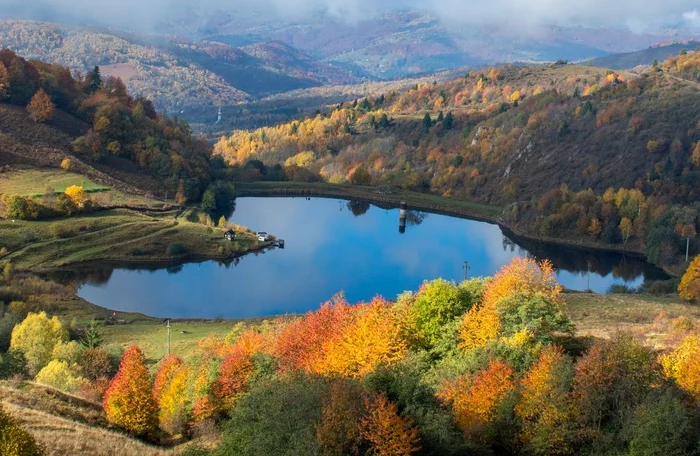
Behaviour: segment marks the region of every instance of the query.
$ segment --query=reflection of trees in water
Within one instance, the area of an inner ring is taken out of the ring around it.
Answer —
[[[611,274],[615,278],[619,278],[626,281],[631,281],[642,275],[646,281],[657,280],[665,280],[669,277],[662,271],[641,258],[628,256],[620,253],[579,249],[574,247],[553,245],[515,237],[511,239],[504,234],[503,239],[503,250],[514,252],[517,246],[522,253],[540,259],[549,259],[556,269],[584,275],[589,272],[604,276]]]
[[[417,226],[421,224],[428,216],[427,213],[414,210],[406,210],[406,222],[408,225]]]
[[[114,267],[98,266],[93,266],[89,267],[84,267],[76,269],[70,269],[58,271],[54,271],[46,274],[47,278],[62,284],[66,284],[76,282],[80,285],[100,285],[105,284],[110,280],[114,270]]]
[[[347,202],[347,207],[355,217],[363,215],[369,211],[371,204],[368,202],[355,200],[351,200]]]

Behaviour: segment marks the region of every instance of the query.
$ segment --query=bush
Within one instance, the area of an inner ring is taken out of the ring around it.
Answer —
[[[625,284],[613,284],[609,288],[608,287],[607,294],[633,294],[635,291],[635,289],[629,287]]]
[[[275,455],[285,456],[317,455],[319,451],[315,436],[316,426],[320,419],[321,403],[327,383],[323,378],[298,375],[259,384],[240,400],[232,411],[230,421],[226,424],[221,444],[213,454],[222,456],[235,454],[241,456]]]
[[[65,361],[52,360],[39,372],[35,378],[35,381],[64,391],[71,392],[76,391],[84,379],[76,376]]]
[[[187,249],[185,245],[181,243],[177,242],[169,244],[166,250],[166,254],[169,256],[179,256],[183,255],[187,253]]]
[[[0,455],[15,456],[39,456],[43,454],[42,448],[36,442],[30,433],[20,428],[15,422],[7,413],[0,403]]]
[[[76,364],[79,360],[82,348],[76,341],[72,341],[65,343],[58,343],[54,348],[52,354],[52,360],[62,361],[70,365]]]
[[[81,352],[78,360],[78,364],[81,374],[91,382],[103,377],[111,377],[113,373],[113,368],[110,355],[103,348],[88,348]]]
[[[26,361],[22,352],[15,350],[11,350],[0,355],[0,379],[8,379],[18,375],[22,376],[26,375],[27,368]]]

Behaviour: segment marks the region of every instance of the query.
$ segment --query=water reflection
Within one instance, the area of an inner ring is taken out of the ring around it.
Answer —
[[[251,255],[224,263],[211,261],[165,268],[161,266],[126,268],[109,265],[93,266],[74,271],[70,277],[62,273],[61,280],[78,280],[80,297],[108,308],[141,312],[156,316],[203,318],[220,316],[231,318],[302,312],[314,308],[342,289],[351,302],[370,299],[377,294],[392,298],[405,290],[416,290],[423,280],[441,277],[459,281],[463,276],[462,264],[468,260],[470,277],[490,275],[517,255],[528,255],[552,260],[563,287],[582,290],[588,288],[604,293],[614,282],[638,287],[643,281],[664,278],[664,274],[643,261],[618,254],[555,246],[519,239],[492,224],[407,210],[402,217],[400,209],[327,199],[285,198],[243,198],[238,200],[232,219],[257,231],[266,231],[286,240],[286,249]],[[400,230],[404,217],[403,234],[396,234],[397,217]]]

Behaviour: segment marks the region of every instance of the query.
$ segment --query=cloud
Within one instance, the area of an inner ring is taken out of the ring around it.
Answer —
[[[192,21],[209,19],[214,11],[227,11],[234,17],[245,17],[275,16],[279,19],[299,20],[312,15],[324,14],[334,18],[355,22],[392,9],[417,9],[433,12],[447,22],[469,25],[481,25],[506,29],[527,29],[552,26],[608,26],[625,27],[638,31],[665,25],[685,24],[692,28],[700,27],[700,12],[696,9],[698,0],[649,0],[640,4],[639,0],[589,0],[585,2],[568,2],[557,0],[454,0],[199,0],[0,0],[0,11],[36,16],[46,20],[52,17],[68,17],[122,26],[147,26],[159,23],[164,18],[175,18]]]

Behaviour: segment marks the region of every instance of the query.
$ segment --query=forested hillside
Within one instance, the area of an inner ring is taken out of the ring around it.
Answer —
[[[685,251],[685,238],[697,228],[698,177],[700,169],[700,91],[694,79],[698,53],[686,53],[640,75],[560,63],[544,67],[506,67],[471,73],[447,83],[419,85],[404,93],[396,92],[343,104],[329,114],[250,132],[240,131],[220,140],[214,150],[229,162],[240,165],[239,179],[323,180],[332,183],[389,184],[450,197],[502,205],[516,203],[504,216],[510,225],[534,235],[592,240],[632,245],[651,254],[652,261],[671,262],[676,252]],[[654,230],[657,222],[663,224],[663,234]],[[613,204],[612,194],[625,189]],[[634,205],[622,209],[632,197]]]
[[[249,53],[219,42],[209,41],[194,42],[180,37],[143,35],[125,32],[30,21],[0,20],[0,47],[9,47],[25,57],[63,65],[85,73],[97,65],[102,66],[105,74],[120,77],[134,95],[150,98],[160,110],[187,115],[190,108],[232,105],[262,95],[315,86],[328,83],[336,84],[357,82],[361,79],[348,70],[319,62],[293,48],[275,43],[262,43],[248,49]]]
[[[143,191],[149,191],[162,197],[167,191],[181,203],[188,201],[198,201],[207,188],[222,187],[214,181],[226,172],[220,160],[211,161],[211,147],[207,142],[192,135],[186,122],[158,114],[149,99],[130,96],[121,80],[112,77],[102,78],[98,67],[83,77],[74,78],[68,68],[36,61],[29,62],[8,49],[0,51],[0,118],[3,148],[0,155],[21,159],[42,166],[58,167],[62,159],[73,156],[108,175],[132,182]]]

